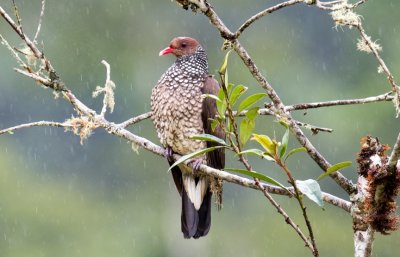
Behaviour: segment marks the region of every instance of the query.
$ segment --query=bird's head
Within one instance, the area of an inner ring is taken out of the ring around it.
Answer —
[[[199,45],[199,43],[195,39],[188,37],[176,37],[170,42],[169,46],[164,49],[160,51],[159,56],[160,56],[172,53],[173,54],[177,57],[179,58],[179,57],[191,55],[195,53]]]

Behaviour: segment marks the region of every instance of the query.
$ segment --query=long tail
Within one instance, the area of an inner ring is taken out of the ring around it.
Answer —
[[[185,238],[192,238],[192,237],[196,239],[207,235],[210,229],[211,223],[211,202],[212,194],[210,190],[208,189],[204,197],[199,210],[196,210],[195,205],[193,204],[185,190],[182,190],[182,206],[181,223],[181,227],[183,234]]]
[[[212,193],[209,188],[207,180],[204,178],[194,178],[189,175],[182,175],[181,170],[177,167],[172,168],[172,173],[175,184],[182,199],[181,228],[184,238],[194,238],[196,239],[207,235],[210,229],[211,223],[211,205]]]

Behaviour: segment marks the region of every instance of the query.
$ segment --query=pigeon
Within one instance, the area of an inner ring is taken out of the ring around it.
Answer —
[[[210,134],[225,140],[225,133],[219,125],[213,131],[211,124],[217,113],[216,103],[214,99],[202,96],[207,93],[217,95],[219,90],[219,83],[209,74],[207,54],[197,40],[189,37],[176,37],[170,42],[169,46],[160,52],[160,56],[171,54],[176,55],[176,60],[161,77],[152,91],[151,98],[151,117],[161,143],[165,148],[168,161],[171,166],[174,162],[172,154],[186,155],[205,148],[217,145],[217,143],[192,139],[192,136],[203,134]],[[222,147],[198,157],[193,159],[193,169],[183,165],[174,166],[171,170],[173,179],[182,201],[181,220],[181,228],[184,238],[199,238],[207,235],[211,225],[211,208],[212,194],[220,194],[222,190],[222,182],[212,177],[198,174],[198,169],[202,163],[217,169],[223,169],[225,164],[225,154]]]

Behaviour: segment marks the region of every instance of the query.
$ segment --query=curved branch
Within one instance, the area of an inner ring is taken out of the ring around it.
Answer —
[[[38,126],[43,126],[58,127],[62,127],[69,128],[73,126],[70,124],[60,122],[46,121],[37,121],[39,122],[34,122],[30,123],[22,124],[8,128],[0,130],[0,135],[8,133],[13,135],[14,131],[24,128],[28,128]]]
[[[276,5],[268,8],[256,14],[250,18],[238,28],[234,35],[234,38],[238,38],[244,30],[250,26],[253,23],[259,19],[271,13],[281,9],[285,7],[292,6],[296,4],[304,2],[304,0],[288,0],[290,1],[283,2]]]

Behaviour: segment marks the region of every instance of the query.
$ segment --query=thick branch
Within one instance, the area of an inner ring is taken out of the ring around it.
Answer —
[[[306,148],[308,153],[313,160],[325,171],[332,166],[316,149],[311,143],[299,127],[295,122],[291,116],[289,112],[285,111],[285,107],[277,94],[273,88],[262,74],[251,58],[248,54],[246,50],[242,47],[238,40],[234,40],[234,48],[237,53],[243,61],[256,80],[258,81],[262,88],[264,88],[277,109],[280,113],[287,121],[292,132],[295,136],[302,146]],[[352,182],[346,178],[341,174],[341,173],[337,172],[330,175],[345,191],[349,193],[353,192],[355,188]]]
[[[400,133],[399,133],[396,141],[391,154],[388,161],[388,171],[391,173],[393,173],[397,170],[395,169],[399,169],[398,166],[400,154]]]
[[[151,152],[160,156],[164,157],[165,153],[165,149],[142,137],[138,136],[123,128],[120,124],[116,124],[108,121],[99,115],[93,115],[95,111],[89,108],[77,99],[72,93],[67,93],[69,99],[74,99],[73,101],[79,113],[90,116],[102,127],[110,133],[123,138],[133,143],[138,145]],[[200,165],[200,173],[216,177],[228,182],[256,190],[265,190],[269,193],[289,196],[289,192],[279,187],[278,187],[263,183],[259,183],[259,185],[251,179],[249,179],[204,165]],[[41,121],[23,124],[0,130],[0,134],[11,133],[17,130],[37,126],[46,126],[70,128],[73,127],[70,123],[63,122]],[[324,201],[340,208],[348,212],[350,211],[350,202],[327,193],[323,192],[322,195]],[[180,159],[180,155],[175,154],[173,158]],[[288,188],[289,191],[293,191],[293,188]]]

